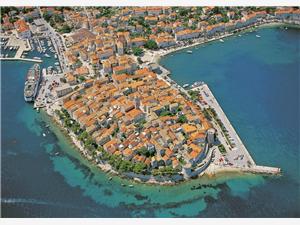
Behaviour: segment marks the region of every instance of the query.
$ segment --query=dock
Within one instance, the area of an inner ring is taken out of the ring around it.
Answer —
[[[199,86],[191,89],[191,90],[198,91],[201,95],[206,104],[198,102],[197,104],[203,109],[208,109],[209,107],[215,110],[217,116],[221,121],[227,132],[226,136],[220,126],[213,120],[213,126],[217,131],[217,135],[218,139],[225,148],[227,153],[223,154],[220,152],[217,153],[215,163],[222,168],[226,169],[229,168],[246,172],[262,174],[267,174],[278,175],[281,173],[281,169],[276,167],[272,167],[256,165],[255,161],[253,159],[237,133],[227,117],[216,99],[209,88],[207,84],[204,83]]]
[[[18,38],[14,35],[9,35],[11,36],[1,36],[1,38],[8,38],[8,43],[7,41],[6,47],[18,47],[14,57],[1,57],[0,60],[14,61],[15,60],[33,62],[40,63],[44,62],[40,59],[22,58],[23,52],[25,51],[29,51],[31,50],[31,46],[28,40],[23,40]]]
[[[254,173],[261,174],[279,175],[281,174],[281,169],[276,167],[261,166],[255,165],[254,167],[248,168],[243,168],[242,171]]]
[[[44,62],[40,59],[23,58],[18,57],[14,57],[10,58],[0,58],[0,61],[3,61],[1,60],[6,61],[4,60],[11,61],[19,61],[17,60],[21,61],[25,61],[32,62],[40,63]]]
[[[18,49],[15,55],[16,58],[21,58],[22,55],[24,51],[30,51],[31,49],[31,48],[30,44],[28,40],[23,40],[18,38],[14,35],[9,35],[11,36],[2,36],[9,39],[6,45],[7,47],[11,46],[12,47],[18,47]]]

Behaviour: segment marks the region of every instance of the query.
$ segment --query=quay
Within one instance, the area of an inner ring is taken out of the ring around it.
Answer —
[[[0,61],[4,60],[3,61],[7,60],[8,61],[18,61],[16,60],[24,61],[33,62],[40,63],[44,62],[40,59],[36,59],[26,58],[15,57],[11,58],[5,58],[1,57],[0,60]]]
[[[1,38],[7,38],[9,39],[6,45],[6,47],[10,47],[8,46],[14,47],[18,47],[18,49],[15,55],[15,58],[20,59],[24,51],[30,51],[31,49],[30,43],[29,42],[27,38],[27,40],[23,40],[18,38],[14,35],[9,35],[11,36],[1,36]]]
[[[231,166],[218,165],[213,162],[209,164],[209,167],[203,173],[209,176],[213,176],[219,173],[224,173],[228,172],[235,173],[241,173],[239,172],[246,173],[256,174],[265,175],[272,175],[277,176],[281,175],[281,169],[276,167],[258,166],[257,165],[252,167],[246,168],[242,168]]]
[[[281,168],[273,167],[261,166],[255,165],[255,166],[250,168],[242,169],[242,171],[247,172],[262,174],[279,175],[281,174]]]
[[[221,139],[225,140],[226,143],[224,147],[225,147],[229,154],[229,152],[239,151],[238,152],[238,154],[243,154],[247,156],[247,161],[249,161],[251,165],[255,165],[255,162],[249,153],[235,130],[228,119],[221,107],[212,93],[207,84],[203,84],[199,87],[194,88],[191,90],[198,90],[207,104],[207,105],[202,105],[203,108],[208,108],[208,106],[209,106],[215,110],[217,115],[222,122],[228,132],[228,134],[232,141],[236,146],[233,149],[230,142],[229,144],[224,135]],[[219,135],[224,132],[220,129],[218,129],[218,133]],[[216,124],[218,128],[220,126]]]
[[[253,173],[275,175],[280,175],[282,169],[275,167],[261,166],[257,165],[253,159],[240,138],[233,127],[219,104],[209,88],[208,85],[203,83],[200,86],[190,89],[194,91],[199,91],[199,93],[202,97],[204,101],[197,104],[203,109],[208,109],[209,107],[215,110],[216,114],[223,124],[227,131],[227,138],[219,125],[213,121],[214,127],[217,131],[217,135],[218,139],[225,148],[227,153],[223,154],[219,151],[215,151],[215,158],[208,168],[206,172],[209,174],[213,174],[217,171],[237,171]]]

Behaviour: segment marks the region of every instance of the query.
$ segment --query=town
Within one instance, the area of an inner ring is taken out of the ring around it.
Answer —
[[[85,156],[104,170],[143,182],[156,183],[174,183],[205,174],[214,174],[220,171],[239,171],[270,174],[280,174],[280,168],[257,166],[206,84],[199,82],[192,85],[187,84],[182,87],[178,85],[168,76],[170,72],[159,65],[159,58],[172,52],[206,42],[216,40],[224,42],[223,38],[266,24],[279,23],[300,25],[300,9],[295,7],[78,7],[6,7],[1,10],[1,48],[16,48],[16,56],[1,55],[1,60],[26,60],[38,63],[42,62],[41,58],[28,58],[26,52],[34,50],[34,42],[38,47],[38,51],[43,53],[43,45],[41,39],[47,39],[58,61],[55,69],[43,68],[41,84],[34,102],[34,108],[42,108],[66,130],[76,145]],[[192,50],[187,50],[187,54],[192,54]]]

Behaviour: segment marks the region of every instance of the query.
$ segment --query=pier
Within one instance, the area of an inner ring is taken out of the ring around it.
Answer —
[[[11,61],[18,61],[16,60],[24,61],[33,62],[40,63],[44,62],[40,59],[36,59],[26,58],[15,57],[11,58],[0,58],[0,61],[4,60]]]
[[[255,165],[254,167],[248,168],[243,168],[242,171],[254,173],[261,174],[279,175],[281,174],[281,169],[276,167],[272,167],[262,166]]]
[[[1,36],[1,38],[8,38],[8,41],[5,47],[18,47],[17,51],[14,57],[0,57],[1,62],[3,60],[12,61],[16,60],[32,62],[40,63],[44,62],[40,59],[22,58],[23,52],[25,51],[29,51],[31,50],[31,46],[28,40],[23,40],[18,38],[14,35],[9,35],[11,36]]]
[[[209,88],[207,84],[203,84],[190,90],[199,91],[204,101],[203,103],[198,102],[197,104],[203,109],[211,108],[215,110],[217,116],[221,121],[227,131],[225,134],[219,124],[212,119],[212,123],[217,131],[217,135],[218,139],[221,143],[225,147],[226,153],[221,153],[220,151],[216,151],[215,157],[214,161],[208,170],[208,173],[213,173],[214,170],[233,171],[240,171],[253,173],[264,174],[278,175],[281,173],[281,169],[276,167],[272,167],[262,166],[257,165],[246,148],[242,141],[233,127],[219,104]]]
[[[15,58],[21,58],[22,55],[24,51],[30,51],[31,49],[31,48],[30,44],[28,40],[23,40],[18,38],[14,35],[10,35],[12,36],[1,36],[1,38],[7,38],[9,39],[6,45],[6,47],[18,47],[18,49],[15,55]]]

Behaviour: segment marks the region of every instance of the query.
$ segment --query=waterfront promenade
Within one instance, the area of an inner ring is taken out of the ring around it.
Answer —
[[[218,172],[230,171],[232,172],[236,171],[245,172],[265,174],[281,174],[281,169],[276,167],[258,166],[255,162],[230,122],[219,104],[209,88],[207,84],[202,84],[201,86],[191,89],[199,92],[206,104],[198,104],[204,109],[210,108],[214,109],[218,117],[221,121],[227,131],[227,138],[218,123],[213,122],[214,127],[217,131],[217,135],[218,139],[225,148],[226,149],[226,153],[217,152],[215,156],[214,162],[210,165],[206,172],[208,174],[214,174]],[[231,146],[234,145],[234,147]]]
[[[251,165],[255,165],[255,163],[248,151],[233,127],[224,112],[216,99],[209,88],[207,84],[204,84],[199,87],[194,88],[193,90],[198,90],[207,104],[202,106],[205,108],[211,107],[215,110],[217,115],[222,122],[228,132],[229,140],[226,140],[226,147],[228,151],[228,153],[236,151],[238,151],[237,154],[232,155],[230,158],[236,157],[239,155],[245,155],[244,160],[245,161],[249,161],[250,166]],[[216,126],[220,128],[219,130],[222,135],[223,133],[219,125]],[[235,147],[231,147],[234,143]]]

